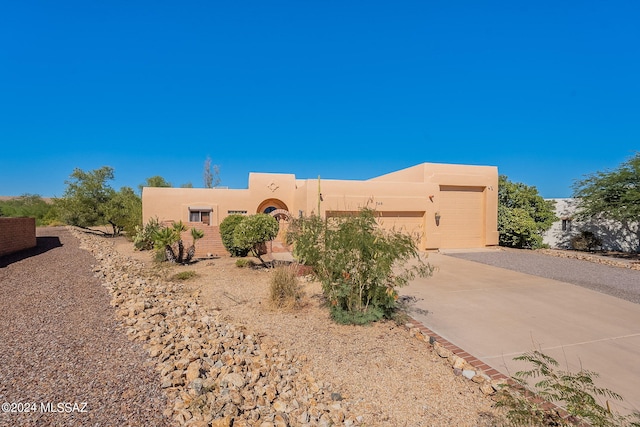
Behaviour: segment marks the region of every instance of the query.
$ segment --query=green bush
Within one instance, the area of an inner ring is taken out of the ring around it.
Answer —
[[[526,381],[528,379],[538,379],[531,391],[537,396],[546,401],[562,405],[570,415],[595,427],[640,427],[640,414],[625,416],[612,412],[607,404],[603,405],[597,402],[597,398],[622,400],[621,396],[611,390],[596,386],[594,380],[599,374],[583,369],[576,373],[556,370],[558,363],[555,359],[539,351],[535,350],[513,359],[527,362],[533,367],[529,370],[516,372],[514,379],[515,386],[506,385],[499,392],[496,406],[507,409],[506,416],[513,425],[522,426],[573,426],[578,424],[562,418],[555,410],[533,400]]]
[[[304,293],[299,283],[297,276],[298,268],[298,264],[291,264],[278,266],[274,269],[270,281],[270,295],[269,297],[271,305],[277,308],[295,309],[300,307]]]
[[[245,258],[241,258],[236,260],[235,265],[240,268],[251,267],[255,264],[254,263],[252,260]]]
[[[135,250],[149,250],[153,249],[154,245],[154,236],[156,232],[160,229],[160,225],[157,218],[152,218],[143,226],[135,226],[135,232],[133,238],[133,242]]]
[[[509,181],[506,176],[500,174],[498,192],[498,220],[499,242],[501,246],[536,249],[541,248],[543,244],[543,233],[551,228],[553,222],[557,220],[554,210],[555,202],[550,200],[545,200],[540,196],[536,187]]]
[[[184,281],[192,278],[197,276],[197,272],[190,270],[189,271],[185,271],[177,273],[172,276],[171,275],[171,280],[178,281],[176,280],[183,281]]]
[[[596,247],[600,247],[602,244],[602,240],[596,236],[593,232],[589,231],[581,231],[580,235],[573,237],[570,242],[571,246],[574,250],[583,251],[593,251]]]
[[[293,245],[293,255],[302,265],[309,266],[315,266],[319,264],[321,257],[322,241],[326,224],[324,220],[318,216],[311,216],[290,221],[286,237],[287,244]]]
[[[234,233],[236,226],[246,218],[246,216],[237,214],[233,214],[226,217],[220,224],[219,228],[221,236],[222,242],[226,250],[230,253],[232,257],[245,257],[249,253],[249,249],[237,247],[234,243]]]
[[[19,197],[7,200],[0,201],[0,216],[11,217],[32,217],[36,219],[36,225],[39,226],[49,225],[57,221],[56,212],[52,203],[48,203],[38,195],[24,194]]]
[[[278,221],[270,215],[261,213],[248,216],[236,225],[233,236],[234,247],[245,249],[252,253],[264,264],[264,262],[260,256],[264,253],[262,249],[265,243],[275,238],[277,235],[279,227]]]
[[[176,257],[174,248],[174,244],[179,240],[180,236],[173,227],[168,227],[164,226],[157,229],[153,234],[153,246],[155,253],[155,260],[160,261],[176,262]]]
[[[193,242],[185,254],[184,243],[181,236],[183,232],[189,230],[182,221],[177,221],[172,226],[159,228],[152,234],[153,242],[153,247],[156,253],[155,260],[160,261],[167,261],[174,263],[186,264],[190,262],[195,253],[195,242],[204,236],[204,233],[200,230],[192,228],[191,231]]]
[[[328,301],[333,319],[340,323],[363,324],[383,318],[392,318],[397,306],[398,293],[397,288],[405,285],[416,276],[425,277],[432,275],[433,268],[421,259],[415,242],[411,236],[395,231],[386,231],[379,228],[375,218],[375,212],[370,209],[362,209],[358,215],[330,219],[324,222],[318,218],[302,218],[294,220],[289,230],[288,238],[294,245],[294,253],[298,260],[314,267],[314,272],[322,284],[323,292]]]

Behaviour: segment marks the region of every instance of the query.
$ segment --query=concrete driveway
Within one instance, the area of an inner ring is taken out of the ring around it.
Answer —
[[[409,286],[401,289],[401,294],[418,298],[412,316],[436,333],[502,373],[510,376],[519,370],[528,369],[528,365],[512,360],[516,356],[533,349],[538,349],[555,358],[560,364],[559,369],[575,372],[581,368],[599,373],[596,384],[610,389],[623,396],[624,402],[611,402],[614,409],[622,413],[640,410],[640,305],[569,283],[508,270],[437,253],[429,253],[427,261],[438,268],[431,278],[414,280]]]

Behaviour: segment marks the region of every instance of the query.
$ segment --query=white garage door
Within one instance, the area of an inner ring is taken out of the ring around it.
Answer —
[[[438,228],[442,236],[440,248],[469,248],[486,246],[484,232],[485,226],[484,187],[440,186],[440,219]]]

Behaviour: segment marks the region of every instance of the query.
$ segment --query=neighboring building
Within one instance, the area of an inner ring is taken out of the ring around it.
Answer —
[[[248,189],[223,189],[167,188],[145,187],[142,194],[144,223],[154,217],[163,222],[182,220],[188,226],[204,229],[206,237],[197,243],[198,256],[225,254],[219,235],[219,223],[230,214],[252,214],[264,212],[276,216],[284,227],[290,218],[320,213],[324,217],[356,212],[365,206],[375,209],[382,227],[404,231],[416,235],[421,250],[444,248],[471,248],[498,245],[497,216],[498,171],[496,167],[424,163],[367,180],[298,179],[292,174],[250,173]]]
[[[578,200],[574,198],[559,198],[557,199],[546,199],[555,201],[555,212],[559,220],[555,222],[552,226],[543,236],[543,241],[553,248],[572,249],[571,244],[571,240],[574,236],[578,236],[583,231],[589,231],[593,233],[602,240],[602,245],[601,249],[606,250],[629,252],[635,251],[638,246],[638,224],[631,224],[629,229],[625,228],[619,223],[608,220],[593,219],[584,221],[579,221],[576,216]]]

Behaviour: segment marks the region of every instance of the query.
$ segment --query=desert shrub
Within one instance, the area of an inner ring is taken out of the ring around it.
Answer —
[[[297,277],[298,268],[297,264],[290,264],[277,266],[273,271],[270,280],[270,294],[269,298],[271,305],[277,308],[286,308],[293,309],[299,307],[304,294]]]
[[[254,262],[250,259],[245,258],[241,258],[236,260],[235,265],[240,268],[252,267],[254,264]]]
[[[288,238],[294,245],[294,254],[300,261],[313,265],[315,274],[321,282],[324,295],[328,301],[333,319],[340,323],[363,324],[383,318],[391,318],[397,307],[398,288],[405,285],[414,278],[430,276],[434,269],[421,259],[415,242],[411,236],[395,231],[383,231],[377,224],[374,211],[370,209],[362,209],[358,215],[334,218],[324,221],[318,218],[302,218],[295,220]]]
[[[531,392],[548,402],[561,404],[571,416],[585,422],[594,427],[640,427],[640,414],[625,416],[610,411],[608,403],[604,406],[598,402],[598,398],[622,400],[621,396],[610,390],[596,386],[594,380],[599,374],[583,369],[576,373],[556,370],[558,363],[555,359],[539,351],[535,350],[515,358],[514,360],[524,361],[532,365],[532,369],[517,372],[513,378],[515,385],[503,387],[499,392],[496,406],[507,409],[506,416],[513,425],[522,426],[573,426],[577,424],[562,418],[557,411],[533,400],[526,381],[528,379],[538,379]]]
[[[147,223],[142,226],[135,226],[135,232],[133,238],[133,242],[135,250],[149,250],[153,249],[154,245],[154,236],[156,232],[160,229],[160,225],[157,218],[151,218]]]
[[[248,216],[236,225],[233,236],[234,247],[246,249],[259,259],[264,264],[261,256],[264,252],[262,250],[265,243],[275,238],[279,229],[278,221],[270,215],[261,213]]]
[[[288,228],[286,238],[287,244],[293,245],[293,256],[303,265],[312,267],[319,264],[322,254],[322,241],[326,225],[325,220],[318,216],[312,216],[291,220]]]
[[[222,242],[226,250],[230,253],[232,257],[245,257],[249,253],[249,249],[237,247],[234,243],[234,233],[236,226],[247,217],[239,214],[234,214],[226,217],[220,224],[219,228],[221,236]]]
[[[177,273],[172,276],[171,275],[171,280],[178,281],[184,281],[192,278],[197,276],[197,272],[190,270],[186,271],[185,271]]]
[[[593,233],[594,232],[583,230],[579,235],[575,236],[571,239],[571,246],[574,250],[585,251],[593,251],[596,247],[600,247],[602,244],[602,240]]]
[[[0,200],[0,216],[11,217],[33,217],[36,221],[36,226],[51,225],[52,222],[57,221],[56,213],[53,204],[46,201],[36,194],[24,194],[18,197],[7,200]]]

